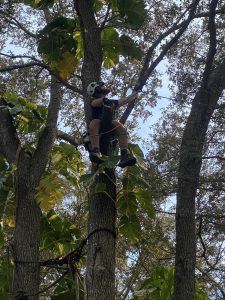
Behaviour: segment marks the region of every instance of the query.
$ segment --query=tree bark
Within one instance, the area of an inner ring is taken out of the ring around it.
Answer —
[[[13,240],[12,251],[15,267],[14,266],[13,287],[12,299],[38,299],[39,283],[39,277],[40,273],[39,268],[39,250],[40,228],[41,212],[39,207],[35,200],[34,193],[35,195],[35,188],[31,181],[32,171],[31,164],[31,160],[23,150],[21,150],[17,165],[17,178],[15,186],[16,201],[17,205],[16,214],[16,223]]]
[[[87,0],[85,1],[79,0],[74,1],[74,5],[80,21],[81,31],[83,40],[84,50],[84,56],[81,75],[82,80],[84,103],[85,117],[87,126],[89,125],[91,118],[91,112],[90,99],[88,95],[86,90],[89,83],[99,81],[101,74],[102,57],[101,36],[101,29],[97,25],[94,14],[93,5],[93,1]]]
[[[50,93],[50,102],[48,108],[48,113],[47,122],[33,155],[27,153],[23,148],[19,147],[14,151],[13,161],[9,161],[12,155],[7,153],[14,148],[7,150],[2,142],[1,147],[9,162],[14,162],[17,168],[16,171],[14,189],[15,187],[16,209],[16,223],[11,248],[14,261],[14,271],[12,293],[12,299],[30,299],[34,300],[39,298],[38,294],[40,281],[39,258],[39,249],[40,229],[41,211],[35,199],[35,190],[45,169],[57,132],[57,120],[61,97],[61,86],[53,76]],[[16,131],[12,121],[5,124],[3,133],[7,131],[12,142],[14,139],[19,145],[19,141],[15,139]],[[7,119],[10,121],[10,114]]]
[[[92,189],[89,200],[89,213],[88,230],[89,234],[88,245],[87,272],[86,277],[87,300],[115,300],[115,230],[116,210],[115,206],[116,192],[115,176],[113,170],[106,170],[106,174],[100,174],[97,179]],[[99,182],[106,185],[105,192],[102,192],[94,194],[94,188]]]
[[[114,170],[105,170],[105,174],[99,174],[90,190],[89,203],[88,236],[88,248],[86,278],[86,288],[87,300],[115,300],[115,230],[116,210],[115,206],[116,196],[116,187]],[[91,82],[95,82],[100,80],[102,60],[101,33],[101,29],[97,25],[94,14],[92,1],[76,0],[74,4],[79,17],[84,45],[84,57],[82,69],[82,80],[84,100],[84,105],[86,121],[88,127],[91,117],[91,108],[89,98],[86,91],[87,85]],[[98,193],[94,193],[95,186],[99,183],[105,185],[104,192]],[[110,153],[107,141],[104,145],[104,154]]]
[[[225,86],[225,61],[221,65],[208,76],[207,85],[202,87],[195,96],[190,114],[184,132],[180,152],[180,158],[178,176],[178,189],[177,196],[176,219],[176,248],[175,271],[174,294],[174,300],[194,300],[195,284],[196,241],[195,210],[195,200],[202,160],[202,152],[207,131],[208,125],[214,110]]]

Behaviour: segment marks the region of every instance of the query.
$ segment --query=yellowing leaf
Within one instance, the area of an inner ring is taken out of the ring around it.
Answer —
[[[76,40],[77,44],[76,55],[77,58],[82,58],[84,54],[83,51],[84,53],[83,44],[83,39],[80,31],[75,31],[73,35],[75,40]]]
[[[63,184],[63,180],[53,173],[54,174],[45,174],[42,178],[38,187],[36,190],[36,200],[40,206],[41,209],[45,211],[49,211],[51,209],[58,203],[61,201],[65,193]]]
[[[29,119],[23,116],[20,116],[20,121],[22,121],[24,123],[28,123],[29,121]]]
[[[61,153],[59,152],[55,152],[57,153],[53,154],[51,161],[53,164],[54,164],[60,161],[63,157]]]
[[[15,226],[15,217],[11,216],[13,217],[8,217],[4,219],[4,223],[8,226],[12,228],[16,227]]]
[[[58,72],[60,76],[63,80],[65,80],[69,79],[73,72],[74,72],[75,68],[76,67],[78,63],[78,59],[75,56],[68,52],[64,52],[66,53],[63,53],[63,59],[57,64],[56,69]]]
[[[105,68],[109,69],[110,68],[115,66],[115,62],[110,58],[108,57],[107,56],[104,60],[103,64]]]
[[[64,245],[61,243],[57,243],[58,249],[61,255],[62,253],[63,255],[64,249]]]

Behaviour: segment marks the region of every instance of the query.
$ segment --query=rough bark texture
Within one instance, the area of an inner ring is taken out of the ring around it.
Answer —
[[[82,68],[82,83],[83,89],[84,103],[85,117],[87,125],[89,125],[91,118],[91,112],[90,99],[87,93],[86,89],[89,83],[100,80],[102,60],[101,34],[101,30],[97,25],[94,14],[93,5],[93,1],[88,0],[86,1],[78,0],[74,2],[75,8],[79,17],[84,47],[84,58]]]
[[[209,48],[200,88],[193,100],[191,111],[187,121],[183,135],[180,153],[180,158],[178,174],[177,209],[176,210],[176,249],[174,287],[174,300],[194,300],[195,296],[195,274],[196,252],[196,237],[195,214],[195,200],[198,184],[202,160],[202,153],[209,122],[219,99],[225,86],[225,60],[213,71],[214,58],[216,53],[216,39],[215,10],[219,0],[212,0],[210,4],[209,15],[209,21],[208,25],[210,38]]]
[[[39,247],[41,211],[35,199],[35,190],[45,169],[48,159],[49,154],[52,148],[57,132],[57,120],[61,97],[61,90],[60,85],[53,76],[52,79],[50,101],[48,108],[48,114],[46,126],[38,142],[36,149],[32,155],[28,153],[20,146],[20,142],[14,125],[13,120],[8,111],[0,110],[0,115],[2,122],[0,124],[0,152],[5,156],[9,163],[16,163],[15,185],[14,183],[16,202],[16,222],[11,249],[15,265],[14,270],[12,293],[12,298],[17,300],[21,299],[38,299],[39,283],[40,283],[39,272]]]
[[[31,158],[22,150],[21,150],[18,161],[17,168],[17,180],[15,189],[17,206],[16,215],[16,226],[14,232],[14,236],[12,248],[12,252],[15,264],[13,280],[13,299],[38,299],[37,295],[39,288],[39,250],[40,228],[41,211],[35,200],[34,195],[35,191],[34,186],[31,181],[32,168],[31,167]],[[22,298],[26,296],[28,298]]]
[[[105,192],[94,194],[93,195],[94,187],[93,185],[89,201],[89,220],[88,229],[90,238],[88,240],[88,248],[87,271],[86,277],[87,293],[87,300],[115,300],[115,227],[116,212],[115,205],[116,193],[115,176],[113,170],[107,170],[105,174],[100,174],[94,185],[100,182],[106,185]]]
[[[225,62],[214,71],[210,75],[207,86],[200,89],[194,98],[192,108],[184,131],[180,153],[180,160],[178,178],[177,207],[176,220],[176,250],[175,273],[174,300],[194,300],[195,282],[196,241],[195,212],[195,200],[202,160],[202,152],[208,126],[210,120],[219,98],[225,86]]]

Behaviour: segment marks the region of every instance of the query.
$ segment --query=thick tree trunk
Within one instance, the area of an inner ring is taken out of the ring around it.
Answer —
[[[48,115],[46,125],[38,142],[37,147],[33,154],[27,153],[21,148],[11,116],[7,111],[0,114],[4,118],[5,122],[1,123],[0,130],[1,135],[0,142],[0,151],[5,155],[8,162],[16,164],[16,171],[14,187],[15,187],[16,207],[16,223],[11,248],[15,266],[14,271],[12,293],[12,298],[19,300],[25,299],[32,300],[40,298],[38,294],[40,281],[39,270],[39,250],[40,228],[41,211],[35,199],[35,190],[39,183],[48,161],[49,154],[52,148],[56,136],[57,128],[57,121],[61,98],[61,84],[57,82],[55,78],[52,77],[50,102],[48,108]],[[8,144],[13,146],[9,149],[5,148]],[[7,139],[7,143],[3,142]],[[14,147],[14,142],[17,147]]]
[[[89,83],[99,81],[101,74],[102,56],[101,35],[101,31],[97,24],[95,19],[93,5],[93,1],[87,0],[85,1],[81,0],[77,0],[73,2],[79,18],[83,40],[84,50],[84,57],[82,67],[82,80],[84,103],[85,118],[88,127],[91,119],[91,112],[90,99],[87,93],[86,89]]]
[[[86,282],[87,300],[115,300],[115,229],[116,211],[115,207],[116,195],[115,175],[113,170],[106,170],[106,174],[100,174],[96,180],[90,192],[89,202],[88,241],[88,252],[86,278]],[[87,85],[93,81],[99,81],[101,73],[102,56],[101,37],[101,31],[97,24],[94,16],[93,3],[89,0],[78,0],[74,2],[77,13],[79,17],[84,44],[84,59],[82,69],[82,78],[85,114],[87,125],[89,125],[91,113],[91,108],[89,100],[86,90]],[[94,187],[100,182],[105,185],[104,192],[94,194]],[[104,147],[104,154],[108,153],[108,142]]]
[[[18,162],[16,180],[15,188],[17,208],[16,209],[16,225],[14,233],[14,237],[12,247],[12,252],[14,260],[14,275],[12,295],[12,299],[38,299],[39,283],[40,279],[39,278],[39,250],[40,228],[41,211],[35,200],[34,196],[35,190],[30,179],[31,179],[31,159],[25,155],[28,155],[21,151],[21,153]]]
[[[176,215],[176,248],[175,271],[174,294],[174,300],[193,300],[195,291],[195,273],[196,251],[196,238],[195,215],[195,198],[198,185],[202,159],[202,152],[208,126],[210,120],[219,98],[224,88],[225,80],[224,72],[225,70],[225,64],[223,63],[216,70],[211,73],[207,86],[201,88],[194,99],[191,111],[184,131],[180,153],[180,158],[178,178],[177,206]]]
[[[88,248],[87,269],[86,278],[87,300],[115,300],[115,228],[116,210],[115,206],[116,192],[115,176],[113,170],[107,170],[105,174],[100,174],[92,188],[89,201],[89,219],[88,230],[89,234],[88,243]],[[105,192],[94,194],[94,189],[97,183],[106,184]]]

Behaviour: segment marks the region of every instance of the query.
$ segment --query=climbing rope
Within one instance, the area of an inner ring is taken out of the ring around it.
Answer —
[[[67,265],[67,268],[65,272],[57,279],[52,283],[46,287],[34,294],[30,294],[28,295],[23,292],[22,291],[23,295],[16,295],[25,297],[22,299],[27,299],[27,297],[31,297],[36,296],[45,292],[54,286],[70,272],[72,274],[73,280],[75,274],[78,270],[76,266],[82,257],[83,255],[83,250],[89,239],[95,234],[102,231],[110,233],[113,237],[115,240],[116,238],[116,234],[113,230],[106,228],[102,227],[104,228],[98,228],[89,233],[87,237],[83,239],[82,239],[77,248],[66,255],[62,257],[63,256],[52,259],[50,259],[43,261],[24,261],[14,260],[15,265],[16,264],[38,264],[42,267],[51,267],[49,268],[56,267],[66,265]],[[7,251],[7,259],[9,265],[9,259],[9,248]],[[21,291],[17,292],[21,294]]]

